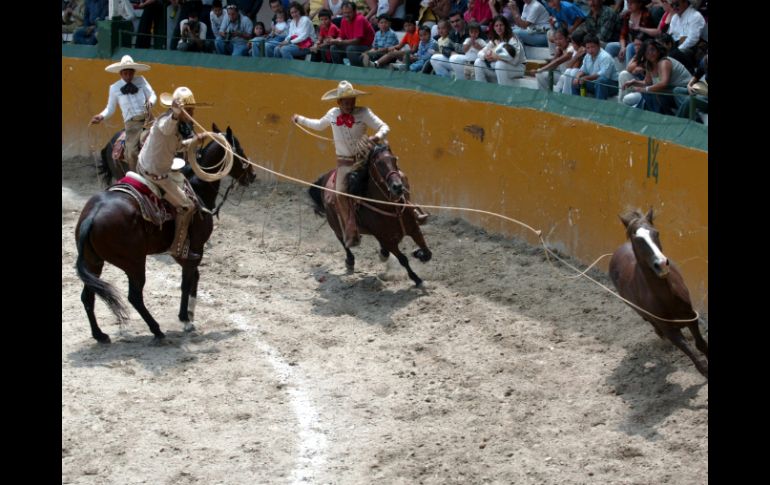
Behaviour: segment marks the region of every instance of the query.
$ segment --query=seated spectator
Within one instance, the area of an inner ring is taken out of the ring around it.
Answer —
[[[524,0],[524,5],[520,14],[515,2],[510,2],[512,14],[512,30],[519,38],[523,44],[538,47],[547,47],[548,45],[546,33],[549,27],[549,13],[541,3],[537,0]]]
[[[654,28],[653,20],[646,5],[650,0],[628,0],[628,9],[621,18],[621,28],[619,42],[612,42],[606,45],[606,50],[612,57],[616,57],[620,62],[626,65],[634,55],[635,51],[633,40],[640,31],[641,28]],[[650,37],[646,34],[644,34],[643,41]]]
[[[609,95],[614,95],[618,93],[617,80],[618,77],[612,57],[601,47],[597,36],[592,33],[587,33],[584,38],[586,50],[586,54],[583,60],[583,63],[572,82],[572,91],[573,95],[579,95],[581,87],[585,86],[586,91],[595,95],[596,99],[606,100]]]
[[[320,21],[319,35],[316,44],[311,49],[313,55],[310,59],[314,62],[324,62],[331,63],[332,61],[330,49],[331,45],[330,41],[339,37],[340,32],[338,27],[331,22],[332,15],[331,11],[327,9],[323,9],[317,14]]]
[[[663,13],[658,24],[655,28],[640,27],[639,30],[652,38],[656,38],[662,33],[667,33],[674,13],[673,8],[671,5],[672,0],[653,0],[653,4],[657,2],[663,10]]]
[[[629,81],[635,80],[644,80],[646,73],[646,68],[645,56],[647,45],[653,40],[649,39],[642,41],[644,34],[639,33],[635,39],[635,55],[628,63],[625,70],[621,71],[618,76],[618,83],[619,89],[618,102],[630,106],[634,106],[641,101],[641,95],[635,90],[626,89],[625,87]]]
[[[579,71],[586,53],[584,41],[584,32],[578,31],[570,36],[570,44],[574,51],[572,59],[567,62],[566,68],[554,87],[554,91],[570,95],[572,94],[572,82]]]
[[[106,19],[108,14],[108,0],[86,0],[84,11],[84,18],[82,26],[76,30],[73,35],[73,43],[78,44],[95,45],[97,41],[96,31],[97,21]]]
[[[547,35],[549,47],[553,51],[552,35],[559,26],[565,26],[571,36],[584,22],[586,16],[581,9],[571,2],[556,0],[548,0],[545,8],[551,16],[549,19],[550,28]]]
[[[372,64],[377,68],[384,67],[398,59],[402,59],[407,52],[416,51],[419,45],[419,36],[414,19],[411,15],[407,14],[404,19],[405,34],[399,43],[395,46],[387,48],[387,53]]]
[[[378,0],[378,7],[376,11],[377,13],[374,18],[378,19],[380,15],[385,14],[389,15],[392,30],[396,31],[400,31],[403,29],[405,13],[405,0]]]
[[[370,22],[361,14],[357,12],[355,4],[347,0],[342,3],[342,14],[343,18],[340,28],[340,34],[339,38],[330,40],[331,46],[331,52],[333,63],[338,64],[343,63],[344,58],[348,59],[351,65],[362,67],[361,55],[371,48],[375,34]]]
[[[377,61],[381,57],[388,52],[388,48],[397,45],[399,41],[395,33],[391,30],[390,23],[390,19],[387,14],[382,14],[378,20],[378,31],[375,36],[371,49],[365,52],[362,56],[362,63],[364,67],[369,67],[373,61]]]
[[[215,42],[215,49],[218,54],[222,54],[236,56],[243,56],[247,55],[249,47],[248,40],[252,37],[253,25],[250,19],[240,13],[237,6],[231,4],[227,6],[227,16],[222,23],[220,28],[219,35]]]
[[[421,72],[427,63],[429,63],[431,56],[435,54],[438,49],[436,41],[431,38],[431,27],[424,25],[419,28],[419,35],[420,41],[416,53],[406,55],[410,55],[409,71],[414,72]]]
[[[431,59],[431,64],[435,73],[440,76],[447,77],[451,77],[454,71],[451,59],[453,55],[464,55],[463,47],[463,43],[468,37],[468,31],[461,13],[459,12],[452,12],[449,17],[449,24],[451,28],[448,35],[449,43],[446,47],[442,47],[439,53],[435,54]]]
[[[688,83],[686,91],[680,87],[674,87],[674,94],[687,95],[689,98],[680,98],[681,103],[677,113],[678,117],[686,118],[690,117],[690,101],[689,96],[693,96],[696,112],[708,114],[708,86],[707,82],[708,68],[708,54],[706,54],[702,60],[700,65],[697,67],[693,76]],[[697,117],[696,121],[701,121]]]
[[[482,33],[486,32],[493,17],[492,12],[489,6],[488,0],[468,0],[468,8],[464,14],[464,18],[467,23],[474,22],[478,23],[482,29]]]
[[[617,14],[614,9],[603,4],[601,0],[588,0],[590,9],[586,17],[585,24],[585,30],[595,32],[599,38],[601,44],[606,46],[609,42],[618,42],[620,34],[620,18]]]
[[[696,50],[706,23],[704,17],[696,10],[689,5],[689,0],[673,0],[671,4],[674,12],[673,16],[670,23],[669,32],[681,52],[686,56],[690,57],[692,65],[697,61],[696,56]]]
[[[678,96],[672,96],[675,87],[686,87],[692,76],[681,63],[673,59],[666,57],[667,52],[661,44],[655,41],[647,43],[645,54],[645,65],[646,75],[644,81],[634,80],[628,81],[623,87],[627,89],[631,88],[642,95],[642,100],[636,107],[659,113],[672,115],[676,113],[683,100]]]
[[[462,79],[475,80],[475,70],[471,67],[477,58],[479,53],[486,46],[486,41],[480,37],[481,33],[481,28],[479,24],[475,22],[471,22],[468,26],[468,30],[469,36],[463,41],[462,48],[462,54],[455,54],[451,55],[449,61],[452,67],[456,79]]]
[[[538,85],[538,89],[549,91],[553,89],[550,80],[550,73],[553,72],[553,80],[554,86],[557,85],[562,74],[566,70],[569,63],[573,58],[575,54],[575,48],[571,45],[566,28],[562,27],[554,32],[555,55],[550,61],[536,71],[536,78]]]
[[[289,25],[288,37],[275,48],[274,56],[290,60],[296,58],[301,58],[310,53],[310,48],[314,43],[315,31],[311,21],[305,14],[304,9],[300,3],[294,1],[290,3],[289,11],[291,19]]]
[[[308,0],[306,8],[307,8],[307,15],[311,20],[315,28],[320,28],[320,19],[318,15],[323,8],[324,0]]]
[[[226,16],[224,12],[221,0],[213,0],[209,17],[212,33],[214,36],[218,35],[221,28],[222,23]]]
[[[439,20],[446,19],[449,15],[451,6],[450,4],[450,0],[429,0],[421,2],[421,5],[418,16],[418,25],[431,27],[437,24]]]
[[[690,73],[694,73],[695,67],[692,57],[688,56],[681,52],[671,36],[670,34],[664,33],[656,37],[655,40],[662,44],[666,49],[668,57],[676,60],[683,64]]]
[[[287,38],[289,26],[287,20],[287,14],[279,0],[269,5],[272,7],[277,4],[279,9],[274,10],[274,15],[271,30],[265,41],[265,49],[267,57],[274,57],[274,51],[277,46]],[[251,56],[254,56],[253,51]]]
[[[341,6],[344,0],[324,0],[324,7],[332,12],[332,22],[339,28],[341,24],[342,18]]]
[[[184,20],[180,23],[180,33],[181,37],[176,48],[181,51],[198,52],[209,52],[206,43],[206,38],[207,26],[198,20],[198,13],[195,9],[188,12],[188,18]]]
[[[84,0],[72,0],[67,2],[62,12],[62,34],[73,34],[78,29],[83,26],[85,14],[85,5]]]
[[[454,44],[449,36],[449,22],[446,20],[440,20],[437,25],[438,37],[439,38],[435,39],[437,46],[436,51],[431,57],[423,70],[423,73],[432,73],[434,70],[434,58],[436,62],[448,61],[451,54]],[[445,69],[440,72],[436,72],[436,74],[445,77],[451,77],[449,69]]]
[[[474,63],[475,77],[477,81],[497,82],[502,85],[510,85],[515,78],[520,78],[524,76],[526,60],[523,45],[518,38],[512,31],[508,20],[500,15],[493,19],[492,28],[489,32],[489,41],[479,53]]]
[[[249,40],[249,44],[251,45],[251,57],[260,57],[265,56],[265,52],[262,51],[265,47],[265,42],[267,38],[267,33],[263,21],[257,21],[254,26],[254,37]]]

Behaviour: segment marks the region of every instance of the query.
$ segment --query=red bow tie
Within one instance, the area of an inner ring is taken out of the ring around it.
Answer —
[[[337,117],[336,123],[338,127],[344,125],[351,129],[353,125],[355,120],[352,114],[342,114]]]

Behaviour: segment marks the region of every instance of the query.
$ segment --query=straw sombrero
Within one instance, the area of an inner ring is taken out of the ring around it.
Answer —
[[[150,70],[150,66],[145,64],[135,63],[130,55],[126,55],[122,57],[121,62],[114,63],[106,67],[105,71],[113,73],[120,73],[120,71],[127,69],[131,69],[140,72],[146,71]]]
[[[168,93],[162,93],[160,96],[160,101],[163,106],[170,107],[175,99],[177,100],[181,106],[198,107],[208,107],[212,105],[209,103],[198,103],[196,102],[192,92],[188,87],[180,86],[174,91],[173,95]]]
[[[339,99],[348,98],[371,94],[366,92],[360,91],[354,88],[350,82],[343,80],[338,84],[337,88],[331,90],[327,92],[322,96],[321,100],[324,101]]]

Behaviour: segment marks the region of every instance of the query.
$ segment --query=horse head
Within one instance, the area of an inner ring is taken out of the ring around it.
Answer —
[[[392,154],[389,145],[385,144],[380,144],[373,148],[368,158],[369,172],[372,179],[382,190],[382,186],[387,187],[387,194],[383,189],[383,195],[391,199],[400,199],[404,194],[405,189],[401,174],[397,165],[397,157]]]
[[[233,149],[234,155],[233,165],[229,174],[240,186],[247,186],[256,179],[256,169],[249,161],[244,152],[238,140],[234,135],[230,127],[228,126],[225,133],[225,138]],[[224,149],[217,143],[212,141],[198,151],[198,160],[201,167],[208,168],[220,162],[224,156]],[[222,133],[214,122],[212,125],[212,131],[216,133]]]
[[[619,216],[625,227],[627,236],[631,243],[636,259],[641,265],[645,266],[655,274],[658,278],[664,278],[668,276],[670,267],[669,259],[663,254],[658,231],[653,225],[653,210],[651,207],[646,215],[642,214],[640,210],[633,210]]]

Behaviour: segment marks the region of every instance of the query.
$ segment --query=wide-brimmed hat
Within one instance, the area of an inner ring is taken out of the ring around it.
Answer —
[[[352,98],[363,95],[368,95],[369,93],[355,89],[352,84],[345,80],[343,80],[338,84],[337,88],[330,90],[323,95],[321,99],[323,101],[347,98]]]
[[[197,103],[192,92],[188,87],[181,86],[176,88],[173,95],[165,92],[160,95],[160,101],[162,105],[168,107],[172,106],[173,101],[176,99],[181,106],[196,107],[207,107],[211,105],[208,103]]]
[[[145,64],[135,63],[130,55],[126,55],[122,57],[120,62],[114,63],[106,67],[105,71],[113,73],[119,73],[123,70],[130,69],[141,72],[150,70],[150,66]]]

